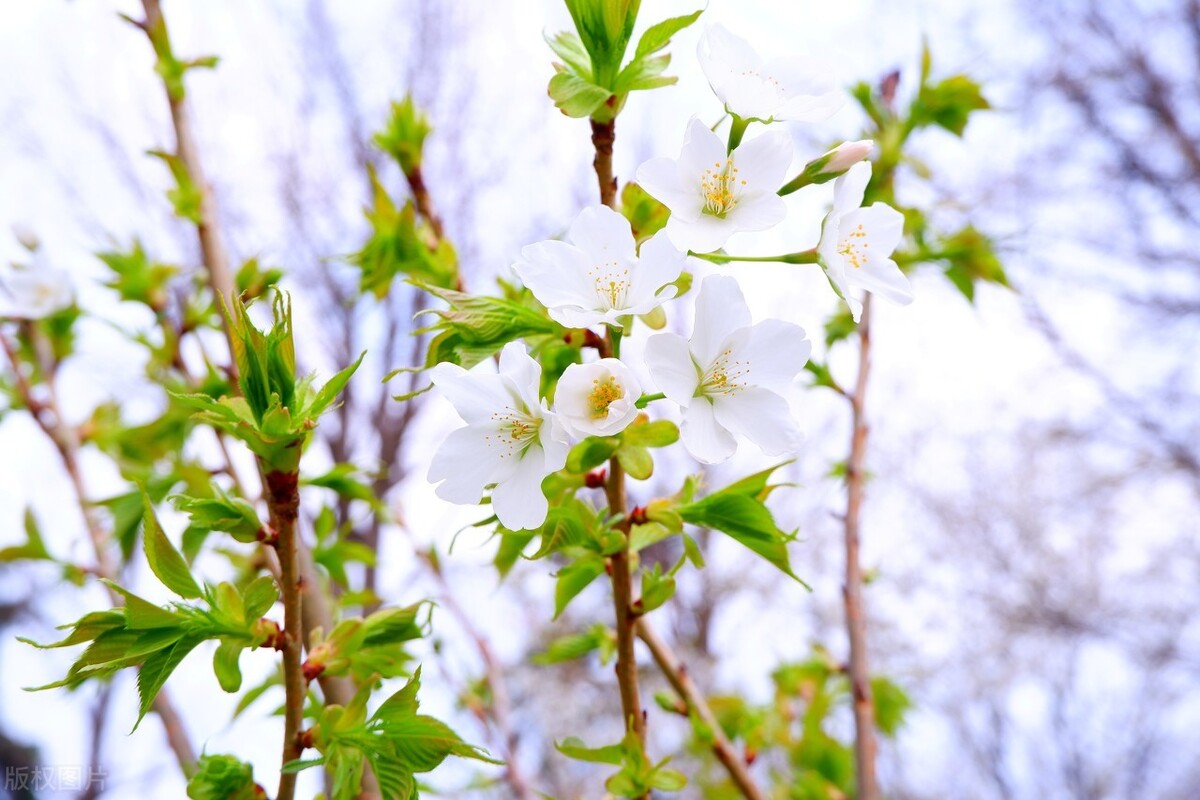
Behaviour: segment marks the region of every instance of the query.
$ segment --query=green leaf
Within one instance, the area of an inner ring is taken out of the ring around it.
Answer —
[[[662,574],[661,565],[655,564],[652,569],[643,571],[641,577],[641,585],[642,593],[640,601],[643,613],[647,613],[661,606],[675,595],[676,585],[674,577]]]
[[[657,421],[631,424],[622,434],[621,438],[626,444],[643,447],[657,448],[673,444],[679,440],[679,430],[675,423],[668,420],[659,420]]]
[[[560,752],[573,759],[590,763],[598,763],[614,765],[621,765],[624,758],[624,748],[622,744],[611,745],[595,748],[588,748],[583,741],[575,737],[569,737],[563,741],[555,743],[555,748]]]
[[[158,606],[106,579],[100,579],[124,598],[125,626],[131,630],[139,630],[180,626],[184,619],[181,615]]]
[[[664,87],[676,83],[678,79],[673,76],[662,76],[671,61],[669,55],[633,59],[619,74],[614,85],[614,91],[621,96],[632,91],[647,90]]]
[[[258,800],[263,796],[254,781],[252,767],[230,755],[205,754],[200,757],[196,765],[196,772],[187,783],[187,795],[190,800]]]
[[[636,241],[640,244],[664,228],[670,215],[670,210],[658,200],[650,195],[636,182],[627,182],[621,192],[621,212],[630,223]]]
[[[652,476],[654,466],[653,459],[646,447],[633,446],[623,443],[616,452],[616,456],[620,464],[629,477],[638,480],[645,480]]]
[[[569,117],[578,118],[590,117],[613,96],[613,92],[594,84],[582,77],[565,69],[556,73],[549,82],[548,93],[558,108]]]
[[[593,77],[590,58],[578,35],[565,31],[554,35],[545,37],[547,43],[555,54],[561,59],[569,70],[587,81],[591,81]]]
[[[501,578],[505,578],[514,565],[522,556],[526,548],[539,533],[535,531],[520,531],[496,530],[500,540],[493,562]]]
[[[614,437],[588,437],[572,447],[567,456],[566,469],[571,472],[581,474],[588,472],[604,463],[615,453],[621,445],[621,439]]]
[[[334,375],[315,395],[303,415],[314,420],[332,406],[362,362],[367,352],[363,351],[356,361]]]
[[[644,524],[635,525],[631,526],[629,541],[630,550],[637,552],[658,542],[666,539],[673,535],[673,532],[661,523],[651,521]]]
[[[538,665],[549,665],[566,662],[580,658],[593,651],[601,649],[614,635],[605,625],[597,624],[584,633],[570,635],[556,639],[547,647],[546,651],[533,657],[532,662]]]
[[[242,592],[242,599],[247,622],[252,623],[261,618],[273,607],[279,596],[279,592],[273,577],[264,574],[252,581]]]
[[[0,548],[0,563],[14,561],[19,559],[42,560],[53,560],[46,547],[35,517],[31,508],[27,508],[24,515],[24,528],[26,535],[26,540],[24,544]]]
[[[201,637],[190,636],[179,639],[174,645],[150,655],[139,670],[137,683],[140,701],[138,718],[134,726],[134,731],[152,706],[155,698],[173,671],[191,651],[202,641]]]
[[[374,136],[372,140],[375,146],[395,159],[405,175],[411,175],[421,164],[424,141],[433,129],[426,116],[416,104],[410,92],[402,101],[392,103],[390,116],[385,128]]]
[[[157,519],[149,496],[143,493],[144,517],[144,528],[143,539],[145,556],[151,570],[165,586],[181,597],[187,599],[193,599],[201,597],[201,590],[191,574],[190,568],[166,536]]]
[[[670,18],[650,26],[641,36],[635,51],[635,58],[646,56],[666,47],[674,35],[693,24],[699,17],[704,9],[700,9],[690,14]]]
[[[215,674],[222,689],[230,694],[236,692],[241,688],[242,678],[239,661],[241,653],[244,648],[243,643],[230,640],[222,640],[214,654],[213,666]]]
[[[914,127],[937,125],[961,137],[971,112],[988,109],[990,105],[983,96],[981,87],[977,82],[965,75],[955,75],[935,84],[923,83],[911,107],[909,124]]]
[[[251,543],[260,539],[264,527],[252,505],[244,499],[227,495],[218,488],[214,497],[201,498],[178,495],[171,498],[177,509],[188,514],[193,528],[207,532],[216,531],[230,534],[235,540],[245,543]]]
[[[564,0],[573,20],[581,42],[589,55],[596,81],[599,85],[609,87],[619,68],[632,34],[641,0]]]
[[[895,736],[913,704],[907,694],[895,683],[886,677],[876,676],[871,679],[872,694],[875,707],[875,724],[881,732],[890,737]]]
[[[554,619],[558,618],[565,609],[571,600],[581,592],[605,571],[605,559],[597,554],[589,554],[568,565],[559,571],[556,576],[555,601],[555,610]]]

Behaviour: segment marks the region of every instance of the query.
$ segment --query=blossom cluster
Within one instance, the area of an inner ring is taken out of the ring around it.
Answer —
[[[651,399],[663,399],[679,408],[683,445],[695,460],[712,465],[732,457],[742,436],[771,456],[795,453],[802,438],[785,393],[808,360],[812,347],[800,325],[772,318],[755,323],[735,278],[715,273],[703,279],[695,298],[691,337],[669,332],[654,333],[644,344],[644,367],[659,394],[647,394],[634,369],[615,352],[568,366],[556,383],[552,404],[542,397],[542,368],[521,343],[509,342],[500,354],[496,372],[441,363],[432,370],[432,379],[467,424],[450,435],[435,456],[429,474],[440,496],[454,503],[476,504],[490,486],[493,511],[502,525],[513,530],[540,527],[549,511],[542,480],[565,466],[572,440],[620,435]],[[678,297],[689,258],[718,252],[735,233],[769,231],[787,218],[785,181],[794,159],[791,135],[777,128],[743,139],[750,122],[821,121],[840,110],[844,96],[813,63],[798,57],[762,60],[746,42],[718,25],[706,31],[698,50],[701,67],[737,131],[727,143],[698,118],[689,123],[678,158],[653,158],[637,168],[637,184],[670,211],[665,227],[639,245],[627,218],[605,205],[586,208],[572,222],[565,237],[524,246],[513,271],[553,320],[570,329],[621,331]],[[891,257],[903,234],[904,216],[884,203],[861,207],[871,175],[869,142],[850,142],[808,163],[799,185],[835,179],[832,208],[824,220],[816,253],[831,283],[858,321],[862,306],[854,290],[872,291],[898,304],[912,301],[908,281]]]

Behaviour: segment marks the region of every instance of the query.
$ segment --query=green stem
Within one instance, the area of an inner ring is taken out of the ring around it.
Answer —
[[[648,394],[642,395],[635,403],[636,407],[643,410],[648,404],[654,401],[664,399],[666,394],[659,392],[661,393]]]
[[[731,115],[732,120],[727,147],[728,152],[732,152],[741,142],[750,122],[749,120],[743,119],[736,115]]]
[[[818,253],[815,249],[792,253],[768,256],[740,256],[721,253],[709,253],[705,254],[689,251],[689,255],[716,264],[726,264],[734,262],[771,263],[800,264],[813,264],[818,263]]]

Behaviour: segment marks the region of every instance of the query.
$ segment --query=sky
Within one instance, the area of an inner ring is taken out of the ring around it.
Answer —
[[[0,261],[21,255],[10,225],[33,229],[44,241],[44,259],[77,275],[82,305],[128,325],[140,320],[93,284],[102,268],[90,253],[137,234],[172,258],[174,225],[161,198],[166,172],[140,151],[171,144],[168,123],[144,39],[115,16],[118,11],[137,15],[137,3],[12,3],[0,32],[0,74],[18,76],[0,91]],[[924,36],[932,44],[937,74],[965,71],[983,80],[996,111],[978,116],[963,140],[935,131],[916,143],[918,154],[967,197],[991,189],[1003,196],[990,219],[1011,249],[1010,272],[1023,280],[1022,255],[1037,227],[1021,216],[1019,189],[984,185],[987,176],[1008,173],[1036,143],[1022,128],[1004,71],[1030,52],[1007,3],[918,2],[711,0],[699,26],[676,37],[671,47],[678,86],[631,98],[619,122],[616,168],[625,180],[646,157],[677,154],[685,125],[694,114],[712,122],[721,113],[693,57],[702,25],[719,22],[752,41],[762,53],[811,52],[844,81],[876,78],[894,66],[912,75]],[[471,236],[483,247],[477,279],[506,274],[521,245],[560,232],[593,190],[586,123],[559,115],[545,95],[551,57],[541,35],[568,27],[566,9],[549,0],[500,4],[469,0],[464,13],[473,20],[462,41],[440,56],[450,68],[450,93],[470,91],[472,106],[437,106],[433,123],[453,118],[458,141],[431,140],[428,157],[432,177],[464,167],[501,175],[481,184]],[[341,125],[324,107],[307,114],[292,75],[304,54],[291,34],[287,2],[248,4],[224,0],[201,4],[165,3],[178,53],[221,55],[221,66],[212,74],[191,74],[189,88],[206,163],[225,215],[236,223],[230,245],[239,256],[275,257],[286,249],[287,229],[275,207],[280,151],[304,154],[299,168],[318,174],[339,168],[321,155],[340,146]],[[1045,342],[1025,325],[1018,296],[985,286],[970,306],[940,276],[920,272],[913,278],[918,300],[904,309],[878,303],[875,395],[906,414],[900,419],[881,412],[873,422],[874,441],[893,443],[936,422],[947,442],[1006,431],[1026,420],[1099,403],[1095,391],[1077,380],[1046,377],[1052,358]],[[0,547],[18,540],[23,507],[31,502],[58,553],[86,554],[52,450],[28,421],[13,414],[1,421],[0,491]],[[85,737],[57,733],[80,723],[81,705],[67,693],[24,694],[16,689],[65,670],[70,654],[42,653],[0,642],[6,682],[0,689],[0,714],[16,733],[39,743],[47,764],[83,764]],[[354,74],[362,77],[370,126],[422,71],[399,56],[414,37],[387,1],[330,5],[333,30]],[[197,741],[211,752],[233,751],[253,761],[260,783],[274,784],[276,720],[252,713],[229,725],[232,698],[217,691],[206,659],[195,655],[170,681]],[[117,331],[95,323],[63,377],[68,416],[80,420],[96,402],[118,396],[128,416],[152,415],[158,400],[140,381],[135,353]],[[132,681],[118,681],[108,746],[122,795],[178,796],[179,782],[159,748],[152,719],[128,739],[136,705]],[[818,269],[751,265],[737,270],[756,319],[775,314],[802,324],[815,337],[836,300]],[[834,399],[809,392],[794,398],[812,445],[794,470],[812,509],[832,510],[841,497],[824,472],[844,447],[845,421]],[[767,235],[733,240],[728,250],[752,255],[805,249],[814,245],[831,187],[808,189],[789,199],[789,222]],[[438,501],[418,474],[396,498],[419,537],[441,541],[477,515]],[[869,511],[864,559],[873,564],[905,559],[906,544],[891,521],[906,510],[884,474]],[[755,607],[724,611],[719,637],[731,652],[746,641],[761,643],[773,661],[806,653],[805,635],[777,637]],[[1070,297],[1075,341],[1099,354],[1112,349],[1114,308],[1051,285],[1044,298]],[[855,139],[860,121],[849,107],[826,125],[795,129],[797,166],[840,139]],[[423,415],[412,451],[419,463],[455,423],[447,406],[435,402]],[[462,598],[485,622],[514,612],[492,583],[465,582]],[[98,591],[53,593],[42,606],[44,620],[65,620],[102,601]],[[761,658],[725,660],[719,679],[765,693],[768,670]],[[99,497],[120,487],[119,479],[98,457],[85,462],[91,492]],[[914,470],[933,469],[954,486],[953,447],[939,455],[935,441]],[[642,22],[695,9],[695,2],[646,0]],[[937,747],[906,745],[911,769],[946,767]],[[331,200],[329,231],[357,222],[358,204]],[[467,569],[487,561],[487,550],[467,538],[453,557]],[[947,730],[918,717],[911,740],[947,741]],[[271,666],[269,653],[244,656],[247,685]],[[52,575],[20,575],[0,592],[53,584]],[[813,548],[835,546],[828,519],[810,541]],[[809,599],[796,593],[779,601],[783,618]],[[746,454],[725,474],[766,463],[758,454]],[[817,594],[836,595],[835,570],[817,584]],[[433,692],[430,706],[450,715],[451,699]],[[384,574],[403,586],[403,565],[385,563]],[[98,120],[110,128],[113,140],[87,135]],[[521,654],[524,642],[499,646],[508,659]],[[1161,498],[1164,518],[1172,513],[1172,487]],[[303,323],[320,327],[310,309],[297,308]],[[43,620],[22,630],[46,638]],[[533,592],[549,599],[549,580]],[[154,594],[143,573],[136,585]]]

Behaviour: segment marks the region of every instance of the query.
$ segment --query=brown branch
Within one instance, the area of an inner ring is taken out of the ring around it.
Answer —
[[[302,751],[299,735],[302,725],[307,686],[301,667],[302,631],[302,585],[299,570],[296,524],[299,506],[298,484],[299,476],[297,472],[268,471],[263,474],[271,525],[277,533],[275,546],[279,555],[281,592],[284,611],[284,643],[282,648],[285,694],[284,734],[282,760],[284,765],[298,758]],[[294,800],[297,773],[281,772],[276,800]]]
[[[191,124],[191,116],[184,98],[173,95],[164,81],[164,87],[175,133],[177,154],[184,164],[191,179],[201,192],[200,221],[196,227],[205,267],[211,287],[229,303],[234,296],[236,289],[221,235],[216,210],[215,198],[205,175]],[[333,627],[333,615],[321,586],[315,564],[310,553],[298,536],[294,538],[299,582],[306,592],[306,602],[302,603],[302,622],[300,628],[306,644],[311,630],[320,626],[327,634]],[[346,706],[351,702],[355,691],[353,683],[348,678],[323,678],[320,683],[326,704]],[[166,41],[168,36],[159,0],[142,0],[145,17],[142,27],[154,45],[153,36],[158,34]],[[377,782],[369,766],[364,766],[362,800],[373,800],[380,796]],[[226,319],[225,331],[232,353],[232,341]]]
[[[877,800],[879,794],[875,769],[876,740],[874,707],[869,676],[866,630],[862,593],[863,579],[859,557],[861,509],[864,495],[865,467],[868,427],[865,416],[865,401],[870,369],[870,339],[871,297],[869,293],[864,296],[862,314],[858,329],[859,341],[859,361],[856,385],[850,398],[853,426],[847,470],[847,503],[844,521],[844,533],[846,557],[843,591],[846,624],[850,648],[848,672],[851,685],[855,726],[856,800]]]
[[[669,646],[650,625],[644,617],[636,622],[636,634],[647,646],[656,662],[672,687],[682,698],[690,711],[694,712],[712,733],[711,749],[718,760],[724,765],[737,788],[747,800],[766,800],[766,796],[760,790],[749,773],[745,759],[737,753],[703,695],[695,685],[686,667],[678,658]]]
[[[0,334],[0,343],[13,369],[19,394],[35,422],[56,448],[75,494],[96,559],[95,571],[98,576],[112,580],[117,577],[118,565],[110,549],[110,535],[101,523],[89,498],[78,458],[80,444],[77,432],[64,421],[53,380],[54,364],[43,358],[42,371],[47,376],[45,401],[38,399],[23,371],[19,355],[7,336]],[[189,777],[194,773],[196,757],[182,720],[164,686],[154,700],[153,707],[162,722],[167,740],[183,773]],[[36,340],[36,329],[30,324],[25,329],[30,336],[35,352],[46,353]],[[106,585],[107,593],[113,606],[118,608],[123,602],[122,597]]]
[[[601,123],[591,120],[592,138],[595,154],[593,165],[596,172],[601,202],[609,207],[616,208],[616,200],[617,182],[613,171],[612,160],[615,137],[615,120],[605,123]]]

